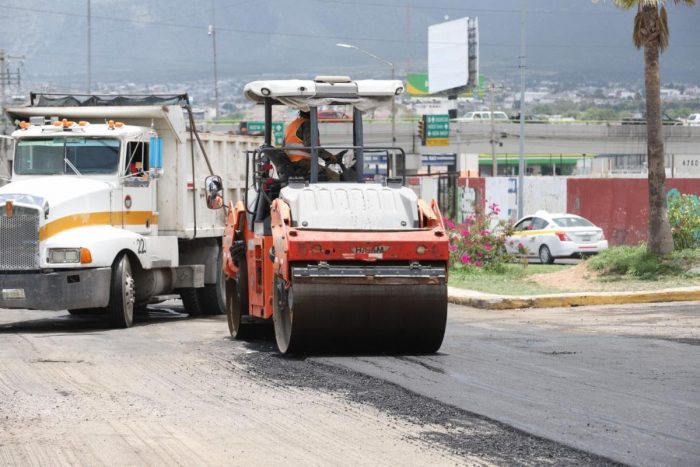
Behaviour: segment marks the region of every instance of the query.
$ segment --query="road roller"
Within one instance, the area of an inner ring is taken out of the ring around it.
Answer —
[[[228,203],[222,263],[225,277],[227,319],[232,338],[246,339],[257,320],[273,321],[277,345],[280,353],[435,353],[440,348],[445,331],[447,311],[448,237],[437,202],[420,200],[412,189],[405,187],[405,154],[401,148],[389,146],[365,146],[363,139],[363,114],[388,105],[404,90],[401,80],[352,80],[347,77],[319,77],[313,80],[278,80],[249,82],[244,88],[246,98],[265,107],[264,142],[260,148],[246,153],[246,187],[243,200]],[[303,146],[273,145],[272,116],[275,105],[285,105],[308,114],[309,139]],[[319,137],[318,107],[339,105],[352,106],[352,143],[346,146],[322,146]],[[366,174],[367,161],[386,160],[386,170],[381,173]],[[289,155],[307,151],[310,164],[297,164]],[[333,153],[332,159],[321,157]]]

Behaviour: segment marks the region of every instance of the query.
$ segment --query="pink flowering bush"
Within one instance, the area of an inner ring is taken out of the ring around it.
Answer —
[[[508,236],[512,234],[512,223],[502,220],[495,221],[501,209],[494,203],[488,205],[484,204],[480,206],[476,213],[471,215],[462,224],[457,224],[446,218],[445,223],[450,240],[449,250],[451,269],[465,271],[482,269],[497,270],[502,270],[505,263],[511,261],[512,257],[507,253],[504,245]]]

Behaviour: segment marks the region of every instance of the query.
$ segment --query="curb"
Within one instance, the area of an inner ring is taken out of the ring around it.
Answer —
[[[448,287],[448,302],[455,304],[490,310],[505,310],[527,308],[548,308],[596,305],[632,304],[647,303],[659,303],[685,301],[700,301],[700,287],[677,289],[667,289],[656,291],[626,292],[593,292],[578,294],[543,295],[531,296],[506,296],[486,294],[468,290]]]

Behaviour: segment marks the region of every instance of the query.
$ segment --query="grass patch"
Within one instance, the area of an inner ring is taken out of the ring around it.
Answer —
[[[520,264],[505,264],[500,271],[492,271],[480,269],[457,270],[450,270],[449,286],[473,290],[487,293],[505,295],[532,295],[562,292],[566,292],[566,289],[546,287],[529,280],[529,276],[535,274],[556,272],[572,267],[563,265],[544,265],[532,264],[524,267]]]
[[[700,267],[700,250],[684,250],[662,257],[647,254],[644,246],[637,247],[619,247],[613,248],[576,266],[531,264],[525,268],[520,264],[504,264],[500,270],[494,270],[470,268],[454,268],[450,269],[449,286],[493,294],[511,296],[553,294],[571,292],[605,292],[646,291],[695,286],[700,286],[700,274],[689,274],[689,270],[695,267]]]
[[[687,276],[687,270],[700,265],[700,249],[691,249],[675,251],[665,256],[660,256],[648,253],[644,244],[638,246],[624,246],[611,248],[590,259],[587,264],[590,269],[598,272],[603,280],[607,279],[612,280],[621,278],[625,276],[641,280],[658,280],[665,277],[680,277]]]

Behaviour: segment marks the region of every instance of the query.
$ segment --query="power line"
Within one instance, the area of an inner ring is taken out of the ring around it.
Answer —
[[[375,38],[355,36],[339,36],[335,35],[292,32],[273,32],[254,29],[248,29],[224,27],[217,27],[217,32],[224,32],[257,35],[268,36],[293,37],[350,41],[357,41],[407,44],[405,43],[426,44],[425,40],[416,40],[408,41],[404,39],[392,38]],[[208,29],[208,25],[197,25],[159,21],[122,18],[112,16],[92,15],[92,19],[124,23],[177,28],[202,31]],[[535,43],[529,44],[529,48],[551,48],[574,49],[578,48],[589,49],[630,49],[632,46],[603,44],[558,44]],[[25,7],[18,7],[0,4],[0,7],[17,10],[74,17],[86,18],[85,14]],[[517,48],[520,44],[490,43],[482,41],[481,45],[488,47],[509,48]],[[677,44],[673,48],[686,48],[695,49],[700,48],[700,44]],[[443,42],[443,44],[452,44],[452,42]]]
[[[470,14],[479,13],[493,13],[520,14],[520,9],[469,8],[445,6],[424,6],[411,4],[411,9],[418,10],[431,10],[443,12],[446,11],[459,11]],[[336,4],[385,8],[404,8],[406,4],[395,4],[376,2],[355,1],[333,0],[306,0],[326,4]],[[532,13],[557,15],[560,14],[576,14],[609,15],[611,11],[577,10],[570,10],[532,9],[528,9],[528,14]]]

